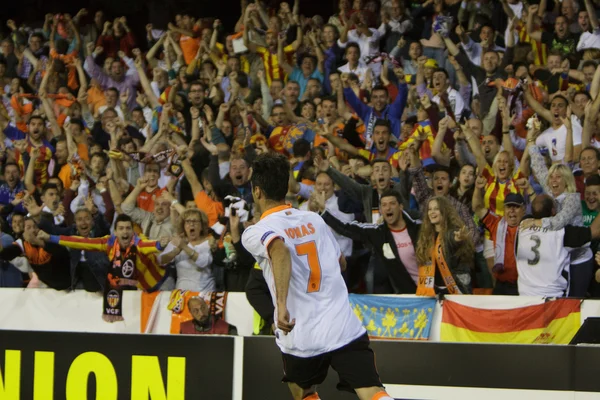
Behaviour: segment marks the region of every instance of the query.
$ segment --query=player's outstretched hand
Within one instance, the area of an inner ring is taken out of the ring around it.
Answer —
[[[284,332],[287,335],[294,328],[295,324],[295,319],[290,321],[290,316],[289,312],[286,307],[278,307],[278,315],[277,328]]]

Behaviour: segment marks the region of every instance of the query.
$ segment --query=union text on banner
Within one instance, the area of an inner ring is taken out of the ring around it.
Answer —
[[[349,294],[349,298],[352,308],[367,330],[370,338],[392,340],[428,340],[436,298],[411,298]]]
[[[441,341],[452,342],[476,342],[526,344],[568,344],[580,327],[580,315],[581,301],[576,299],[559,299],[552,301],[548,301],[542,304],[512,309],[483,309],[466,306],[449,300],[443,302],[442,312]]]

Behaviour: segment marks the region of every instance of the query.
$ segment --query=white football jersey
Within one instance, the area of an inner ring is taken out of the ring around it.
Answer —
[[[260,221],[245,230],[242,237],[243,246],[255,257],[261,268],[276,307],[276,290],[272,265],[268,252],[268,246],[275,239],[282,239],[290,251],[292,268],[287,301],[287,307],[291,318],[296,320],[294,329],[286,336],[280,331],[276,331],[277,343],[283,353],[301,357],[311,357],[341,348],[367,332],[350,307],[347,289],[341,273],[339,261],[341,253],[338,243],[321,217],[317,213],[301,211],[285,205],[268,210],[264,213]],[[277,309],[274,320],[277,321]]]
[[[555,231],[541,228],[531,228],[527,229],[520,229],[518,235],[517,258],[518,282],[519,295],[554,297],[563,297],[568,292],[569,282],[568,278],[570,269],[570,248],[565,247],[564,243],[565,229]]]

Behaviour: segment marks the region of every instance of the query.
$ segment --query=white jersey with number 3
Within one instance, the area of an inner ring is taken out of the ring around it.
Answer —
[[[554,231],[541,228],[531,228],[527,229],[520,229],[518,235],[517,259],[518,281],[519,295],[554,297],[560,297],[565,296],[569,285],[568,275],[570,266],[570,249],[565,247],[564,243],[565,229]]]
[[[282,352],[300,357],[310,357],[332,351],[342,347],[363,335],[366,331],[352,310],[349,302],[347,289],[341,274],[339,261],[341,253],[338,243],[321,217],[317,213],[301,211],[285,206],[279,206],[264,213],[260,221],[245,230],[242,237],[243,246],[255,257],[261,268],[276,306],[276,292],[273,268],[268,252],[269,245],[276,239],[282,239],[290,251],[292,268],[287,301],[287,306],[291,319],[295,319],[295,328],[285,336],[281,331],[277,332],[277,343]],[[275,323],[278,318],[275,310]]]

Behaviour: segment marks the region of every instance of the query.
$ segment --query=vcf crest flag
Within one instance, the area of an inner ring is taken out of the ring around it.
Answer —
[[[435,298],[408,298],[349,294],[350,303],[355,313],[367,330],[370,338],[374,339],[397,340],[428,340],[436,301]]]
[[[508,309],[483,309],[466,306],[446,299],[443,304],[441,335],[441,341],[452,342],[534,344],[568,344],[574,336],[580,327],[580,315],[581,301],[576,299],[558,299],[537,305]]]

